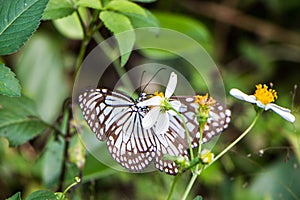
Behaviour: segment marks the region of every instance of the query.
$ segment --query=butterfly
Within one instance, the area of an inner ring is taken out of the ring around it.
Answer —
[[[171,116],[169,126],[167,131],[164,135],[155,133],[155,126],[147,129],[143,128],[142,120],[150,108],[138,106],[138,102],[145,101],[146,95],[142,92],[139,97],[136,101],[125,93],[102,88],[96,89],[89,89],[83,92],[79,97],[79,105],[82,111],[83,115],[91,130],[95,133],[97,138],[101,141],[106,141],[107,148],[114,160],[127,169],[134,172],[141,172],[153,163],[156,168],[168,174],[174,175],[178,173],[178,167],[174,161],[164,159],[165,155],[190,157],[187,149],[189,148],[188,142],[182,122],[178,115]],[[218,102],[213,106],[211,106],[208,120],[204,128],[202,143],[208,142],[214,136],[222,132],[228,125],[230,121],[230,110]],[[170,98],[180,101],[181,105],[179,111],[183,117],[189,130],[193,147],[197,147],[199,144],[200,133],[197,118],[195,114],[198,104],[195,103],[195,98],[191,96],[179,96]]]

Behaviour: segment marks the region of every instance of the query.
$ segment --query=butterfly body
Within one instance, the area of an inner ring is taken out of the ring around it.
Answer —
[[[79,97],[79,104],[84,117],[90,128],[96,135],[100,141],[105,141],[109,152],[117,162],[130,171],[139,172],[145,169],[153,162],[156,168],[169,174],[173,175],[178,173],[178,168],[173,161],[164,159],[164,155],[179,156],[179,155],[188,157],[188,141],[183,124],[180,117],[176,115],[170,117],[170,126],[165,134],[159,134],[155,133],[155,126],[148,129],[143,128],[142,120],[149,110],[147,106],[143,107],[137,106],[137,103],[146,100],[146,94],[142,93],[136,101],[129,96],[121,92],[111,91],[107,89],[91,89],[83,92]],[[228,125],[230,118],[230,114],[228,110],[220,104],[216,104],[211,110],[211,116],[204,128],[203,138],[202,142],[207,142],[215,135],[220,133]],[[195,113],[195,109],[197,109],[197,104],[193,102],[193,97],[185,97],[173,97],[183,103],[179,111],[183,117],[189,130],[193,147],[198,147],[200,136],[198,122]]]

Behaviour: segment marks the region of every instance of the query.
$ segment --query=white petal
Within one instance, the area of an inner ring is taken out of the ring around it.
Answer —
[[[295,121],[295,117],[291,112],[289,109],[284,108],[272,103],[268,104],[265,108],[265,110],[269,110],[270,109],[277,113],[278,114],[286,120],[290,122],[294,122]]]
[[[181,102],[176,100],[172,101],[170,103],[173,108],[178,111],[179,111],[179,110],[181,106]],[[176,112],[172,110],[168,110],[167,112],[171,115],[173,116],[178,114]]]
[[[155,96],[151,98],[137,103],[138,108],[139,107],[152,106],[159,106],[162,100],[163,99],[159,96]]]
[[[178,114],[176,112],[172,110],[168,110],[167,113],[171,115],[172,116],[174,116]]]
[[[181,106],[181,102],[177,100],[172,100],[174,101],[170,101],[170,103],[175,110],[179,111],[179,110]]]
[[[256,101],[256,104],[257,106],[266,110],[266,105],[260,102],[261,101]],[[267,103],[267,105],[268,105],[268,104]]]
[[[165,111],[164,113],[160,112],[156,125],[156,134],[165,134],[167,131],[169,127],[169,116]]]
[[[234,89],[231,89],[229,93],[234,97],[238,99],[246,101],[252,103],[256,103],[257,101],[255,96],[253,95],[248,95],[237,89],[233,88]]]
[[[153,108],[146,114],[142,120],[142,122],[143,128],[148,129],[152,127],[156,122],[158,119],[160,111],[160,108],[159,107],[155,107]]]
[[[170,76],[168,84],[166,88],[165,95],[166,98],[170,98],[174,92],[177,84],[177,74],[173,72],[172,72]]]

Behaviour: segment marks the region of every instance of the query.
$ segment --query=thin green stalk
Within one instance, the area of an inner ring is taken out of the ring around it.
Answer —
[[[199,141],[198,152],[197,156],[199,156],[200,158],[202,148],[202,144],[203,132],[203,124],[202,126],[200,122],[201,127],[200,125],[199,130],[200,136]]]
[[[172,109],[180,118],[183,124],[187,138],[187,139],[189,146],[190,153],[191,159],[192,161],[194,158],[193,151],[190,139],[190,135],[185,121],[182,115],[175,109],[171,107],[171,111]],[[167,198],[168,200],[171,199],[176,183],[178,179],[179,175],[177,175],[174,179],[170,190]]]
[[[65,199],[65,196],[68,191],[73,187],[77,185],[79,182],[80,184],[81,179],[79,177],[75,177],[75,181],[65,189],[60,197],[60,199],[58,200],[62,200]]]
[[[216,161],[232,148],[234,146],[249,133],[252,128],[253,128],[257,121],[262,111],[258,111],[254,119],[248,128],[233,142],[228,146],[220,153],[213,159],[213,161],[206,166],[204,167],[206,168],[213,164]]]
[[[193,150],[190,138],[190,135],[185,121],[183,117],[176,109],[172,108],[171,108],[175,113],[176,111],[176,113],[180,118],[183,124],[187,138],[188,143],[189,147],[190,154],[191,158],[192,161],[194,158]]]
[[[175,187],[176,184],[178,180],[179,176],[180,175],[176,175],[173,180],[171,187],[171,188],[168,195],[167,200],[170,200],[173,194]]]
[[[201,173],[203,169],[203,164],[202,167],[199,171],[199,163],[198,163],[195,168],[194,173],[193,171],[193,175],[185,191],[182,199],[185,200],[187,197],[193,185],[197,178]],[[198,152],[197,156],[200,157],[202,146],[203,129],[201,126],[199,131],[200,133],[199,143]]]
[[[198,176],[201,172],[203,170],[201,170],[197,172],[194,172],[192,177],[191,180],[190,180],[188,185],[183,195],[182,200],[185,200],[187,197],[194,183]],[[200,165],[195,166],[197,167]]]
[[[77,75],[77,73],[78,73],[81,66],[82,62],[84,58],[87,47],[88,43],[89,45],[90,39],[91,38],[84,38],[81,44],[80,50],[77,58],[75,70],[75,75]]]
[[[83,20],[80,14],[78,9],[76,9],[75,12],[79,20],[80,24],[82,28],[83,35],[84,39],[87,35],[87,33],[85,25]]]
[[[83,33],[83,38],[78,56],[76,62],[75,70],[75,74],[76,76],[79,71],[86,52],[87,47],[90,42],[93,35],[101,26],[103,24],[97,25],[96,24],[98,17],[98,12],[95,13],[88,28],[85,26],[84,21],[81,16],[78,10],[76,10],[76,13],[79,19],[80,23]]]
[[[66,165],[68,160],[68,154],[70,135],[70,128],[69,123],[71,115],[69,109],[65,109],[67,110],[64,110],[63,120],[61,126],[62,133],[64,134],[64,142],[63,159],[62,167],[59,179],[59,182],[58,191],[62,191],[62,189],[64,184],[67,167]]]
[[[222,156],[227,152],[234,146],[249,133],[252,128],[253,128],[257,121],[262,111],[258,111],[254,119],[248,128],[233,142],[220,153],[216,156],[212,162],[205,166],[199,172],[197,169],[199,165],[196,166],[196,169],[185,191],[182,199],[185,200],[187,197],[195,181],[198,176],[202,171],[204,169],[205,169],[210,166]]]

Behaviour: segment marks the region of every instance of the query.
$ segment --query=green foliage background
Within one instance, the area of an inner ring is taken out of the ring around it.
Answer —
[[[205,171],[198,179],[189,197],[192,200],[197,194],[207,199],[300,199],[299,185],[300,181],[300,136],[299,111],[300,95],[297,87],[300,83],[300,35],[299,30],[300,10],[300,1],[296,0],[283,1],[277,0],[227,0],[221,1],[139,0],[133,1],[111,0],[35,0],[13,1],[0,0],[0,98],[0,199],[8,198],[13,199],[57,199],[63,193],[52,193],[56,191],[61,192],[73,182],[74,177],[82,175],[82,183],[65,196],[70,199],[166,199],[173,177],[157,172],[142,174],[120,173],[100,163],[85,151],[74,129],[68,130],[70,117],[66,99],[70,97],[76,71],[85,55],[100,41],[113,34],[139,27],[158,26],[175,30],[190,36],[201,44],[215,60],[222,75],[227,92],[232,88],[238,88],[248,93],[252,93],[258,83],[272,83],[279,94],[278,104],[291,109],[297,120],[293,125],[271,112],[265,113],[251,133],[219,161]],[[253,107],[239,102],[228,96],[227,102],[232,111],[232,122],[228,130],[223,133],[213,151],[218,153],[231,142],[248,126],[255,114]],[[173,65],[185,73],[193,86],[201,92],[204,84],[182,62],[178,68],[178,61],[170,54],[144,51],[123,55],[120,61],[120,68],[125,70],[140,59],[141,55]],[[180,199],[191,175],[185,172],[178,182],[173,198]],[[133,48],[136,35],[131,35],[126,41],[117,38],[121,53]],[[80,24],[86,26],[92,26],[83,33]],[[83,17],[80,22],[76,17],[76,13]],[[80,45],[89,42],[85,49]]]

